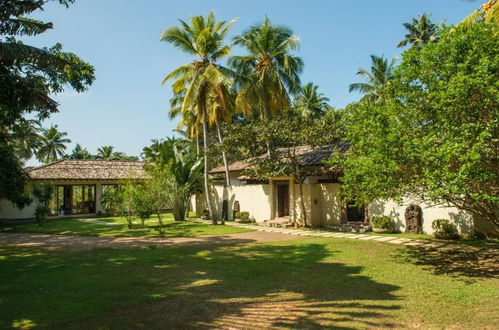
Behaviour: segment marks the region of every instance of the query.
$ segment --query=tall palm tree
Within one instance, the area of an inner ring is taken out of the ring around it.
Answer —
[[[33,157],[36,152],[40,146],[41,135],[40,134],[41,129],[39,120],[22,120],[13,127],[12,132],[11,138],[14,144],[15,149],[20,158],[24,160],[28,160]]]
[[[370,71],[362,68],[358,69],[357,75],[363,77],[366,82],[360,83],[353,83],[349,85],[349,92],[357,91],[365,95],[361,99],[361,101],[367,101],[381,102],[383,99],[383,95],[379,92],[380,88],[387,84],[393,77],[393,71],[397,58],[394,58],[390,61],[383,56],[379,57],[380,56],[370,55],[372,63]]]
[[[104,146],[100,147],[97,149],[97,153],[95,156],[96,159],[103,160],[112,160],[113,158],[114,150],[114,146],[108,145],[110,146]]]
[[[217,135],[218,141],[221,145],[223,142],[223,138],[221,128],[221,123],[229,123],[231,122],[235,107],[234,104],[234,97],[229,93],[225,102],[225,107],[221,106],[222,102],[219,99],[217,94],[211,93],[209,99],[209,122],[211,126],[215,126]],[[226,185],[228,187],[230,186],[230,182],[228,162],[226,152],[222,150],[221,152],[222,156],[223,163],[225,171]],[[230,89],[226,86],[229,91]]]
[[[298,38],[288,27],[280,25],[272,25],[267,17],[262,24],[251,27],[240,35],[234,38],[234,44],[244,47],[249,54],[244,56],[234,56],[229,59],[230,66],[238,72],[238,81],[240,88],[236,101],[237,108],[246,113],[251,113],[257,110],[260,114],[260,119],[267,119],[278,112],[288,110],[290,101],[289,95],[299,92],[300,82],[299,74],[303,71],[303,60],[291,53],[299,48]]]
[[[208,125],[208,113],[207,106],[208,94],[212,92],[218,95],[224,107],[224,101],[228,92],[223,83],[226,79],[230,70],[216,63],[221,59],[229,55],[232,47],[222,44],[235,20],[229,22],[221,21],[216,21],[215,14],[211,11],[206,17],[200,16],[191,17],[189,23],[180,20],[181,27],[174,26],[166,29],[159,39],[170,43],[186,54],[197,57],[195,61],[179,67],[168,74],[162,83],[174,79],[172,86],[174,94],[185,93],[182,105],[182,110],[195,109],[197,118],[201,118],[203,127],[204,163],[204,185],[207,205],[212,222],[216,224],[209,187]]]
[[[408,32],[405,36],[405,39],[398,43],[397,47],[404,47],[409,44],[413,47],[421,48],[425,44],[436,41],[439,39],[438,32],[440,28],[442,22],[432,23],[430,19],[430,15],[426,13],[422,15],[419,15],[417,19],[413,18],[411,23],[404,23],[403,25]]]
[[[300,92],[295,98],[293,107],[296,112],[301,116],[305,118],[311,118],[316,119],[321,117],[327,112],[333,109],[328,103],[329,98],[325,97],[324,94],[318,92],[318,86],[311,82],[302,87]]]
[[[71,143],[70,139],[66,138],[67,134],[66,132],[60,132],[57,125],[52,125],[50,128],[42,130],[43,134],[41,140],[41,144],[38,150],[37,154],[37,158],[41,161],[48,163],[55,161],[64,155],[66,148],[66,144]]]

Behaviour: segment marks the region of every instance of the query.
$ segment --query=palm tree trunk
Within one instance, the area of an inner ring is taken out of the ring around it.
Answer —
[[[209,187],[209,167],[208,144],[208,122],[206,104],[206,92],[201,90],[200,97],[200,106],[202,111],[203,121],[203,129],[204,163],[204,181],[206,200],[210,218],[213,224],[217,224],[211,201],[211,197]]]
[[[298,178],[299,182],[300,201],[301,211],[303,220],[303,224],[306,228],[307,224],[307,216],[305,206],[303,191],[303,181],[304,177],[300,175]]]
[[[197,134],[196,137],[196,156],[199,157],[200,153],[200,147],[199,134]]]
[[[230,185],[229,171],[227,159],[225,151],[222,151],[222,156],[225,170],[226,182],[227,187],[231,186]],[[219,124],[217,120],[216,125],[217,133],[219,142],[221,145],[223,141]]]

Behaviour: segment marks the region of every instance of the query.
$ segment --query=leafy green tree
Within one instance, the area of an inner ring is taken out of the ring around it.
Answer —
[[[157,197],[151,204],[162,205],[166,201],[168,206],[174,210],[173,214],[176,221],[184,221],[187,214],[189,201],[193,194],[201,190],[201,184],[203,172],[203,159],[198,157],[192,149],[192,145],[181,140],[173,143],[164,144],[171,149],[169,153],[162,154],[167,155],[167,159],[158,159],[146,168],[152,179],[147,184],[150,190]],[[156,209],[160,209],[159,205]]]
[[[372,63],[369,71],[362,68],[358,69],[357,74],[358,75],[364,78],[365,82],[359,83],[353,83],[349,85],[349,92],[356,91],[365,94],[360,101],[383,102],[384,96],[380,88],[384,86],[393,78],[393,72],[397,58],[394,58],[390,61],[383,56],[379,57],[380,56],[370,55]]]
[[[330,98],[325,97],[324,94],[318,92],[319,86],[315,85],[312,82],[308,83],[301,89],[299,94],[295,97],[293,106],[293,110],[299,115],[305,118],[311,118],[316,119],[321,118],[326,112],[334,110],[328,103]]]
[[[236,102],[237,108],[247,114],[253,114],[256,110],[262,119],[268,119],[279,112],[288,110],[290,103],[289,94],[299,93],[300,87],[300,80],[299,76],[303,69],[303,62],[301,58],[293,54],[299,47],[298,37],[286,26],[272,24],[267,17],[262,24],[253,26],[234,38],[234,44],[242,46],[247,51],[249,55],[233,56],[229,59],[230,66],[238,73],[236,81],[239,86]]]
[[[57,44],[49,48],[39,48],[25,44],[15,38],[20,37],[39,35],[54,27],[51,22],[44,22],[27,17],[33,12],[42,10],[47,1],[43,0],[2,0],[0,8],[0,154],[2,154],[2,174],[0,178],[0,197],[22,204],[22,200],[15,199],[23,194],[25,177],[14,147],[12,147],[12,129],[19,126],[27,113],[32,113],[40,120],[48,117],[53,113],[58,111],[58,104],[51,98],[52,94],[62,92],[64,88],[68,86],[78,92],[84,91],[95,79],[93,67],[83,61],[74,54],[62,51],[62,46]],[[74,2],[71,0],[58,0],[60,4],[67,6]]]
[[[65,155],[66,145],[72,141],[66,137],[68,133],[59,131],[57,125],[53,125],[47,129],[43,129],[43,133],[40,146],[38,150],[37,156],[39,160],[48,163],[58,160],[61,157]]]
[[[197,57],[197,60],[173,70],[165,77],[164,81],[175,80],[172,86],[174,94],[184,93],[182,106],[182,110],[195,109],[197,118],[201,118],[203,130],[205,191],[209,192],[209,162],[208,149],[209,145],[208,136],[208,95],[213,92],[223,101],[228,93],[224,83],[227,77],[229,70],[216,62],[229,55],[232,47],[223,44],[226,36],[235,20],[228,23],[224,21],[216,21],[215,14],[211,11],[206,17],[200,16],[191,17],[189,23],[180,20],[181,27],[174,26],[166,29],[161,36],[160,40],[170,43],[186,54]],[[206,193],[207,204],[212,221],[216,225],[210,194]]]
[[[368,202],[376,199],[401,198],[405,196],[415,197],[427,202],[454,206],[485,219],[499,227],[499,180],[497,152],[499,148],[499,100],[497,91],[499,87],[499,38],[499,25],[479,23],[465,28],[445,29],[439,42],[429,44],[419,50],[414,48],[403,53],[402,62],[395,71],[393,80],[383,88],[383,93],[387,95],[385,104],[359,103],[348,106],[347,139],[353,146],[344,159],[343,189],[346,195]]]
[[[408,32],[403,40],[398,43],[397,47],[404,47],[408,45],[415,48],[420,48],[424,45],[433,42],[438,41],[439,37],[439,31],[441,26],[441,22],[437,23],[432,23],[430,19],[430,15],[425,13],[424,15],[419,15],[417,19],[413,18],[411,23],[404,23],[403,25]]]

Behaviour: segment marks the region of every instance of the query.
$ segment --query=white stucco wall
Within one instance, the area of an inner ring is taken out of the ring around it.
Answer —
[[[36,203],[31,203],[30,205],[26,206],[21,210],[20,210],[8,200],[0,200],[0,219],[24,219],[33,218],[36,206]]]
[[[268,184],[247,184],[232,177],[231,179],[232,187],[226,188],[222,185],[215,185],[212,194],[216,212],[220,217],[223,198],[229,199],[229,219],[232,215],[232,207],[237,199],[240,203],[241,211],[247,211],[258,222],[273,219],[275,215],[276,193],[275,182],[289,181],[290,207],[290,219],[295,220],[300,218],[301,212],[299,185],[294,183],[292,179],[284,177],[271,179]],[[387,215],[392,217],[396,224],[397,230],[403,232],[405,228],[405,208],[412,203],[418,204],[422,209],[422,226],[424,233],[432,234],[433,230],[431,226],[434,219],[447,219],[456,224],[461,234],[468,235],[473,235],[474,219],[470,214],[453,207],[434,206],[414,201],[406,198],[401,205],[392,200],[373,203],[368,206],[368,216]],[[342,215],[344,204],[340,196],[340,183],[316,183],[317,180],[306,180],[303,186],[303,195],[308,222],[315,226],[328,227],[338,225],[342,222]],[[206,208],[205,195],[199,195],[193,198],[193,209],[199,214]]]
[[[447,219],[456,224],[461,234],[470,235],[473,233],[473,218],[469,213],[460,210],[454,207],[434,206],[408,199],[404,199],[401,205],[392,200],[372,203],[368,208],[369,216],[386,215],[390,216],[395,221],[397,230],[403,232],[405,229],[405,210],[408,205],[412,203],[419,205],[422,209],[422,228],[425,234],[433,234],[432,224],[433,220],[440,219]]]
[[[239,182],[238,184],[234,184],[227,188],[222,185],[214,185],[211,196],[214,207],[214,210],[218,217],[221,217],[223,200],[227,198],[229,209],[229,219],[232,219],[234,201],[239,201],[241,211],[249,212],[250,216],[254,218],[258,223],[270,219],[271,208],[270,195],[270,189],[268,184],[243,184]],[[207,208],[204,194],[199,194],[191,199],[192,209],[195,210],[197,214],[201,214],[203,210]]]

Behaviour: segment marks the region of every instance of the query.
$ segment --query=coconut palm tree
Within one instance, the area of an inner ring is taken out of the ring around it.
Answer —
[[[473,12],[462,21],[457,26],[468,27],[477,22],[482,22],[499,24],[499,1],[495,0],[491,0],[481,5],[478,9]]]
[[[430,17],[432,15],[426,14],[419,15],[417,19],[413,18],[411,23],[404,23],[403,26],[407,29],[408,33],[406,34],[404,39],[398,43],[397,47],[404,47],[410,44],[412,48],[413,47],[421,48],[425,44],[436,41],[439,39],[438,32],[442,23],[442,22],[435,23],[435,24],[431,22]]]
[[[299,48],[298,38],[288,27],[280,25],[272,25],[267,17],[262,24],[251,27],[240,35],[234,38],[234,44],[239,45],[246,49],[249,55],[239,56],[234,56],[229,59],[229,64],[238,74],[236,81],[240,88],[236,101],[237,108],[246,113],[251,113],[258,111],[261,119],[267,119],[281,111],[289,110],[290,99],[289,94],[296,94],[300,88],[300,80],[299,75],[303,69],[303,60],[291,53]]]
[[[71,143],[70,139],[66,138],[67,134],[68,133],[59,131],[57,125],[52,125],[50,128],[42,130],[43,134],[41,139],[41,143],[37,153],[37,158],[41,161],[48,163],[55,161],[60,157],[64,156],[66,148],[66,144]]]
[[[329,98],[325,97],[324,94],[318,92],[318,86],[311,82],[304,85],[299,94],[295,97],[294,101],[293,108],[299,115],[305,118],[311,118],[316,119],[321,117],[327,112],[333,109],[327,102],[329,101]]]
[[[393,71],[397,58],[394,58],[390,61],[383,56],[379,57],[380,56],[371,55],[372,64],[369,71],[362,68],[358,69],[357,75],[363,77],[366,82],[358,83],[353,83],[349,85],[349,92],[357,91],[365,95],[361,99],[361,101],[367,101],[381,102],[383,99],[383,95],[379,92],[380,88],[388,83],[393,77]]]
[[[196,154],[199,155],[200,151],[199,142],[200,130],[199,128],[201,123],[195,113],[192,109],[186,109],[182,110],[181,105],[183,102],[184,93],[174,95],[170,100],[170,104],[172,107],[168,112],[170,119],[181,116],[176,132],[180,131],[189,139],[196,139]],[[228,122],[231,120],[234,108],[233,96],[229,93],[224,93],[226,100],[219,100],[217,94],[213,92],[210,92],[207,99],[208,119],[208,123],[209,127],[215,127],[219,144],[223,143],[223,139],[220,126],[222,122]],[[227,156],[225,151],[221,152],[225,169],[226,183],[228,187],[230,185]],[[228,85],[223,88],[229,91]],[[221,105],[225,102],[225,106]]]
[[[231,47],[223,43],[235,19],[228,23],[224,21],[216,21],[215,14],[211,11],[206,17],[200,16],[191,17],[189,23],[180,20],[181,27],[174,26],[166,29],[159,39],[170,43],[186,54],[197,57],[195,61],[179,67],[168,74],[163,81],[175,80],[172,86],[174,94],[185,93],[182,105],[183,110],[192,109],[196,110],[196,117],[201,119],[203,128],[204,162],[204,186],[208,210],[213,223],[217,223],[214,214],[209,191],[209,162],[208,149],[209,145],[208,136],[208,112],[207,105],[208,95],[211,91],[219,96],[223,107],[228,92],[223,83],[227,78],[230,70],[216,63],[221,59],[229,55]]]
[[[71,152],[71,154],[63,156],[65,157],[63,158],[72,159],[91,159],[93,158],[86,148],[83,148],[80,144],[76,144],[76,145]]]
[[[100,147],[97,149],[97,153],[95,156],[96,159],[103,160],[112,160],[114,155],[114,146],[109,146],[104,146]]]
[[[24,160],[28,160],[33,157],[36,152],[40,146],[40,142],[41,138],[40,131],[41,131],[40,122],[36,120],[22,120],[13,127],[12,132],[11,138],[14,143],[14,146],[17,154],[20,158]]]

